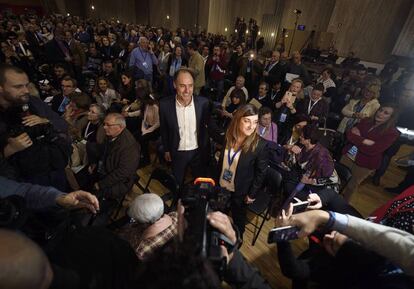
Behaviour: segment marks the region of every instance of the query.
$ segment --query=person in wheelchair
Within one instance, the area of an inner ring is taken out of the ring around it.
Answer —
[[[289,164],[289,170],[282,172],[285,183],[285,192],[291,192],[299,182],[303,183],[305,186],[298,195],[299,198],[304,197],[305,199],[309,192],[317,192],[328,187],[338,191],[339,179],[334,167],[334,161],[329,151],[323,145],[319,143],[316,132],[316,127],[307,124],[303,129],[299,139],[299,143],[292,146],[289,150],[295,157],[293,162]]]
[[[176,211],[173,211],[167,214],[164,213],[164,204],[162,198],[153,193],[145,193],[135,198],[129,207],[127,213],[130,222],[117,231],[118,235],[129,242],[131,246],[140,260],[146,260],[158,249],[162,247],[175,237],[177,234],[178,216]]]

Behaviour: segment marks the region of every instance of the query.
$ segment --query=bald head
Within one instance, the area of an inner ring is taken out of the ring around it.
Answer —
[[[0,229],[0,288],[15,289],[25,289],[29,288],[36,289],[45,289],[49,287],[52,279],[52,273],[48,259],[41,249],[32,241],[26,237],[11,231]]]

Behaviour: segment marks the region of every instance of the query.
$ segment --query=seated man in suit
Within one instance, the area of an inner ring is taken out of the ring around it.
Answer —
[[[52,110],[62,116],[65,111],[66,106],[69,104],[70,100],[70,96],[74,91],[80,92],[80,91],[77,87],[77,81],[69,76],[66,76],[62,79],[61,84],[61,89],[62,93],[54,96],[51,100],[50,103]]]
[[[274,83],[278,81],[280,82],[284,80],[285,74],[284,68],[281,64],[279,60],[280,58],[280,52],[276,51],[273,51],[272,54],[271,58],[269,62],[265,67],[263,74],[265,80],[269,85],[273,85]]]
[[[125,118],[121,114],[115,113],[109,113],[104,120],[104,129],[106,134],[106,138],[103,144],[94,144],[88,147],[88,155],[91,165],[89,169],[92,174],[96,169],[97,177],[94,187],[104,198],[119,199],[129,191],[133,186],[136,173],[139,164],[140,148],[134,137],[126,128]]]
[[[324,91],[324,87],[322,83],[317,83],[314,87],[311,93],[310,97],[302,101],[298,108],[298,112],[305,115],[309,116],[313,123],[317,123],[323,121],[327,116],[329,108],[328,104],[322,97]]]
[[[164,149],[166,161],[172,162],[172,166],[174,175],[178,184],[182,184],[188,166],[190,165],[192,169],[192,174],[196,177],[205,175],[205,167],[207,164],[209,155],[208,136],[207,129],[209,118],[208,101],[205,97],[193,97],[194,79],[191,69],[181,68],[174,74],[174,86],[177,92],[176,96],[167,97],[160,100],[160,126],[162,142]]]

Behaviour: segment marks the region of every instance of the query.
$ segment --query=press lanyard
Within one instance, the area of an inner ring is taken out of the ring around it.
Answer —
[[[232,157],[231,154],[231,148],[229,148],[228,153],[228,160],[229,168],[230,168],[236,156],[241,150],[241,148],[240,148],[236,151],[234,153]]]
[[[84,138],[86,139],[95,131],[90,132],[89,131],[88,133],[91,122],[88,122],[86,129],[85,128]]]
[[[315,101],[311,106],[312,101],[311,98],[308,105],[308,115],[309,115],[313,108],[320,100],[319,98],[317,101]]]
[[[270,130],[271,130],[271,134],[272,136],[271,141],[273,141],[274,134],[273,127],[273,123],[271,123]],[[263,129],[260,135],[260,136],[264,137],[266,131],[266,127],[263,127]]]
[[[143,59],[143,63],[147,62],[146,61],[147,54],[145,53],[142,53],[142,51],[140,47],[139,49],[140,53]],[[145,56],[143,55],[145,54]]]

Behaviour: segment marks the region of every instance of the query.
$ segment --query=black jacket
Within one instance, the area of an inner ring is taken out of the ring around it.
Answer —
[[[234,183],[235,187],[235,194],[243,196],[249,195],[249,197],[254,199],[259,192],[260,189],[262,189],[265,179],[268,166],[268,156],[269,154],[266,140],[260,138],[259,142],[254,152],[250,151],[246,153],[242,151],[238,161],[235,177]],[[223,149],[220,157],[218,169],[219,177],[223,166],[224,149]]]
[[[161,99],[160,104],[160,130],[165,153],[166,152],[170,152],[173,159],[178,150],[180,139],[178,123],[176,111],[176,96],[171,96]],[[197,126],[197,132],[198,148],[204,160],[207,160],[209,151],[209,137],[207,129],[209,125],[209,110],[208,101],[205,97],[196,96],[194,98],[194,102]]]
[[[98,151],[103,158],[104,174],[98,182],[100,190],[106,198],[107,197],[118,198],[122,196],[130,190],[135,180],[136,171],[138,168],[140,156],[140,147],[131,133],[125,128],[124,131],[113,141],[106,139],[103,145],[99,145]]]

